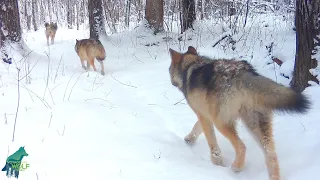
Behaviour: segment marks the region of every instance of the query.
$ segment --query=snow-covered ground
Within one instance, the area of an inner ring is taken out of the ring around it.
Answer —
[[[239,126],[240,135],[247,147],[246,169],[239,173],[234,173],[229,169],[235,155],[231,144],[217,130],[217,138],[227,167],[216,166],[211,163],[208,146],[202,134],[194,146],[187,145],[183,139],[191,129],[196,120],[196,116],[183,99],[183,95],[171,85],[168,70],[170,63],[169,48],[185,52],[189,45],[196,47],[200,54],[216,58],[220,57],[245,59],[252,63],[260,73],[280,83],[288,85],[290,80],[280,75],[283,73],[289,77],[294,65],[295,42],[295,33],[292,29],[292,23],[279,17],[269,15],[256,17],[247,24],[246,28],[233,37],[237,40],[241,38],[234,51],[223,42],[214,48],[211,47],[223,34],[229,32],[225,26],[208,21],[195,23],[195,31],[189,31],[178,42],[178,34],[171,32],[162,33],[155,36],[142,26],[131,31],[113,35],[102,41],[107,53],[105,64],[106,76],[92,71],[86,72],[81,68],[80,61],[74,49],[76,39],[88,38],[88,30],[82,31],[58,28],[55,44],[47,47],[43,28],[36,32],[24,32],[24,40],[32,52],[25,58],[15,52],[14,47],[9,48],[9,54],[16,61],[10,65],[1,63],[0,68],[0,127],[0,165],[4,167],[7,156],[15,152],[20,146],[24,146],[29,156],[24,158],[31,167],[20,173],[19,180],[70,180],[74,179],[107,180],[127,179],[134,180],[186,180],[249,180],[267,180],[268,176],[262,152],[251,136],[243,126]],[[319,86],[312,86],[303,91],[313,99],[312,110],[305,116],[280,114],[274,116],[274,135],[283,179],[292,180],[313,180],[319,177],[320,163],[320,124],[319,117],[320,99],[316,97],[320,90]],[[20,100],[14,142],[11,141],[18,101],[18,72],[16,67],[21,69],[19,74]],[[284,61],[281,69],[276,63],[268,64],[272,55]],[[266,47],[274,42],[272,54],[268,55]],[[6,179],[5,172],[0,172],[0,179]],[[101,67],[96,63],[99,72]]]

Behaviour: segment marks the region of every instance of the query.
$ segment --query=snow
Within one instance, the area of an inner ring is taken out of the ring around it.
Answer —
[[[100,75],[100,65],[96,63],[98,72],[87,72],[82,69],[80,61],[74,49],[76,39],[88,38],[89,30],[58,28],[54,46],[47,47],[43,28],[36,32],[28,32],[24,34],[25,43],[32,52],[25,58],[16,52],[17,46],[8,47],[8,53],[15,61],[11,65],[0,63],[0,117],[0,153],[0,162],[4,164],[7,156],[15,152],[20,146],[24,146],[29,156],[23,158],[31,166],[20,173],[19,180],[37,179],[41,180],[102,179],[158,180],[169,179],[237,180],[242,179],[268,180],[268,176],[262,151],[240,122],[239,135],[247,147],[247,152],[245,169],[239,173],[233,173],[230,167],[234,157],[234,151],[230,143],[216,130],[216,135],[227,168],[211,164],[207,142],[202,134],[193,146],[187,145],[183,139],[191,130],[197,119],[195,115],[186,103],[181,92],[171,85],[168,68],[170,64],[169,48],[185,52],[189,45],[196,47],[200,54],[216,58],[220,57],[245,59],[252,63],[260,73],[285,85],[289,85],[290,80],[280,75],[282,73],[289,75],[293,68],[293,61],[295,49],[295,35],[290,26],[291,22],[285,21],[281,17],[260,15],[253,20],[248,19],[248,24],[244,30],[232,37],[238,40],[234,52],[224,40],[214,48],[211,47],[225,30],[225,26],[211,21],[197,22],[194,31],[189,31],[178,41],[179,34],[174,32],[159,33],[155,36],[142,25],[132,31],[111,35],[101,41],[106,49],[105,76]],[[320,91],[319,85],[313,85],[304,91],[313,101],[312,109],[305,115],[294,115],[274,114],[274,135],[283,179],[291,180],[314,179],[319,175],[320,161],[320,130],[319,114],[320,100],[316,96]],[[18,99],[17,72],[16,65],[20,70],[20,106],[18,114],[14,142],[11,141]],[[267,65],[272,54],[285,62],[281,68],[274,64]],[[272,41],[276,45],[270,56],[266,48]],[[5,172],[0,172],[0,179],[6,179]],[[260,25],[268,23],[267,27]]]

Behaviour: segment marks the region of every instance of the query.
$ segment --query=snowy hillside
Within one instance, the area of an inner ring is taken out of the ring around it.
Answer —
[[[199,53],[214,58],[219,57],[245,59],[252,63],[260,73],[280,83],[287,85],[291,81],[280,74],[291,77],[295,53],[295,33],[292,29],[292,21],[270,15],[257,17],[233,38],[241,39],[233,51],[231,45],[224,41],[213,48],[213,44],[229,31],[225,26],[210,21],[197,23],[194,31],[188,31],[178,42],[178,34],[174,32],[167,32],[154,35],[142,26],[131,31],[113,35],[101,40],[106,50],[105,77],[91,69],[88,73],[82,69],[79,58],[74,49],[76,39],[88,38],[89,30],[75,30],[63,28],[58,29],[54,46],[47,47],[43,28],[36,32],[24,32],[24,39],[31,52],[25,59],[11,47],[7,50],[15,61],[11,65],[0,63],[0,117],[0,165],[4,167],[7,156],[15,152],[20,146],[24,146],[29,156],[24,158],[31,167],[20,173],[19,180],[71,180],[75,179],[106,180],[128,179],[135,180],[267,180],[268,176],[262,152],[247,130],[241,125],[239,126],[240,136],[247,147],[247,152],[245,169],[239,173],[233,173],[230,167],[234,157],[234,151],[229,141],[216,131],[219,144],[227,167],[214,166],[210,160],[208,145],[203,134],[193,146],[187,145],[183,139],[190,131],[197,119],[195,115],[186,103],[181,92],[171,85],[168,68],[170,64],[169,48],[184,52],[191,45],[197,48]],[[288,180],[313,180],[318,178],[320,166],[320,124],[319,117],[320,99],[316,97],[320,90],[319,86],[312,86],[303,91],[313,99],[312,110],[305,116],[276,114],[274,118],[274,133],[282,178]],[[11,141],[18,101],[18,78],[19,76],[20,98],[14,142]],[[271,61],[271,56],[275,56],[285,62],[281,67]],[[274,42],[272,53],[268,54],[267,46]],[[5,172],[0,172],[0,179],[6,179]],[[100,71],[100,65],[96,62],[96,66]],[[16,67],[21,69],[19,75]]]

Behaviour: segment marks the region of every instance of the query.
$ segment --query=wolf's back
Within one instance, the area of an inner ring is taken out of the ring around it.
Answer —
[[[256,105],[273,110],[286,112],[291,113],[306,113],[310,108],[311,103],[307,97],[303,93],[297,92],[290,88],[279,84],[275,82],[270,79],[263,76],[257,75],[250,73],[246,73],[241,79],[241,86],[248,91],[253,97],[253,105]]]

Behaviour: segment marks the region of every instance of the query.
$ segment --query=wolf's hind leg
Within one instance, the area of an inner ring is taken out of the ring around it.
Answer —
[[[85,64],[84,63],[84,59],[80,58],[82,68],[85,70],[87,70]]]
[[[101,75],[105,75],[104,66],[104,65],[103,61],[99,61],[98,59],[99,64],[100,62],[101,70]]]
[[[184,139],[186,143],[190,144],[191,145],[195,143],[198,137],[202,132],[202,128],[199,120],[197,120],[197,121],[194,125],[191,131],[188,135],[186,135]]]
[[[254,137],[260,144],[262,149],[263,149],[265,157],[265,162],[268,170],[269,178],[271,180],[280,180],[280,173],[278,160],[277,155],[275,149],[275,145],[273,137],[272,126],[272,120],[271,113],[263,112],[265,113],[255,111],[251,111],[253,112],[247,113],[246,121],[244,121],[246,125],[250,130],[252,133]]]
[[[221,120],[214,120],[214,123],[217,128],[221,133],[224,136],[229,140],[233,147],[235,151],[235,159],[232,165],[232,169],[234,172],[238,172],[243,170],[245,162],[246,148],[246,147],[239,137],[237,132],[236,129],[236,122],[229,123],[225,123],[225,121]]]
[[[89,66],[88,71],[90,67],[90,64],[92,66],[94,71],[98,71],[97,70],[94,64],[94,58],[89,58],[87,66],[88,68]]]

